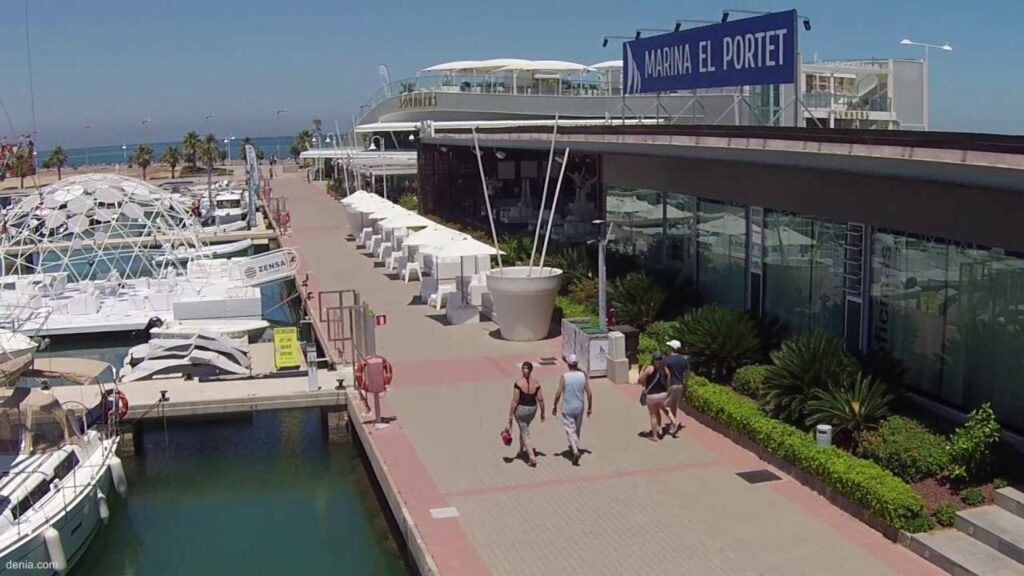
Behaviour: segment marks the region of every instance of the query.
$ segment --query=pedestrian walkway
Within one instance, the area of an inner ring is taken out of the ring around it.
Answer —
[[[512,343],[499,340],[494,323],[447,327],[436,310],[414,303],[417,285],[390,278],[348,240],[342,206],[325,195],[322,187],[289,174],[274,180],[274,195],[287,197],[293,230],[285,242],[299,250],[313,289],[356,288],[379,314],[388,314],[388,324],[377,330],[377,350],[395,365],[395,381],[384,403],[384,413],[396,419],[381,431],[361,422],[367,452],[382,463],[387,475],[379,481],[393,486],[416,531],[404,530],[412,548],[422,542],[438,572],[447,575],[515,574],[608,575],[634,574],[753,575],[847,575],[938,574],[934,566],[890,541],[778,471],[781,481],[748,485],[736,472],[773,468],[721,436],[687,418],[680,438],[654,443],[638,435],[648,428],[647,413],[638,403],[639,387],[614,385],[603,379],[594,381],[594,414],[583,424],[581,467],[570,465],[563,428],[549,413],[563,363],[537,369],[548,404],[548,421],[530,427],[540,463],[533,470],[500,443],[499,434],[506,421],[513,383],[520,362],[558,356],[559,342]]]

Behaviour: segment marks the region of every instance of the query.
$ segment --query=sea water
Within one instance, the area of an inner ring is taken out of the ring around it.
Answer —
[[[242,418],[167,423],[149,421],[142,428],[137,455],[124,459],[129,491],[127,498],[112,494],[110,523],[101,529],[73,572],[76,576],[251,575],[300,575],[311,574],[384,575],[409,573],[356,447],[351,443],[327,444],[318,409],[255,412]]]

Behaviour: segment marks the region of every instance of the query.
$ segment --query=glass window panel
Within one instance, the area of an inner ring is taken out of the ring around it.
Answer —
[[[654,190],[625,188],[608,186],[606,198],[606,219],[614,225],[613,236],[608,245],[609,249],[636,257],[639,262],[646,266],[671,271],[681,280],[693,277],[695,251],[693,229],[696,200],[692,197],[675,194],[667,194]]]
[[[790,333],[802,333],[819,331],[842,337],[844,296],[843,285],[843,246],[845,225],[773,211],[766,213],[765,237],[763,241],[766,290],[765,295],[765,311],[779,318]]]
[[[699,268],[699,290],[706,301],[742,309],[746,307],[745,296],[746,278],[746,212],[745,208],[700,199],[698,215],[698,241],[697,245]]]

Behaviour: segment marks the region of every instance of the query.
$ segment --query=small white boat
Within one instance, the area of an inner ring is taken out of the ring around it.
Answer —
[[[121,373],[120,380],[124,383],[170,377],[200,378],[230,375],[250,375],[250,368],[237,364],[224,355],[216,352],[197,349],[193,349],[188,355],[181,358],[168,358],[146,360],[134,366],[125,366]]]
[[[207,226],[202,228],[203,232],[207,234],[219,234],[243,230],[248,227],[248,223],[243,220],[217,225]]]
[[[5,360],[9,360],[32,354],[38,348],[38,343],[23,334],[0,328],[0,361]]]
[[[223,244],[214,244],[206,246],[200,249],[187,249],[180,245],[177,251],[168,250],[163,254],[154,258],[154,262],[161,263],[172,261],[185,261],[198,258],[216,258],[236,256],[240,255],[252,247],[253,243],[252,239],[245,239]]]
[[[156,326],[150,328],[149,333],[153,338],[190,338],[202,332],[210,332],[234,339],[244,338],[248,339],[250,335],[257,336],[263,333],[271,325],[268,321],[257,318],[240,318],[237,319],[183,320],[167,320]]]
[[[123,467],[115,452],[119,441],[115,423],[92,425],[91,416],[102,414],[102,405],[89,411],[64,408],[50,392],[37,388],[18,387],[0,403],[0,562],[5,574],[66,574],[81,558],[101,524],[109,521],[110,509],[107,499],[112,487],[123,496],[127,494],[127,484]]]

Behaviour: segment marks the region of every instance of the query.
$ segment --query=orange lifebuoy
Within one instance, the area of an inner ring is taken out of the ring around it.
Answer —
[[[114,406],[109,397],[112,394],[116,396],[117,400],[116,401],[118,407],[117,412],[117,419],[122,420],[127,416],[129,409],[129,403],[125,394],[119,390],[111,390],[107,392],[107,402],[105,403],[104,410],[108,417]]]
[[[356,384],[361,390],[367,390],[364,374],[367,359],[374,358],[380,358],[382,361],[385,389],[389,387],[393,378],[393,365],[385,358],[377,356],[371,356],[357,362],[354,368],[354,376]]]

